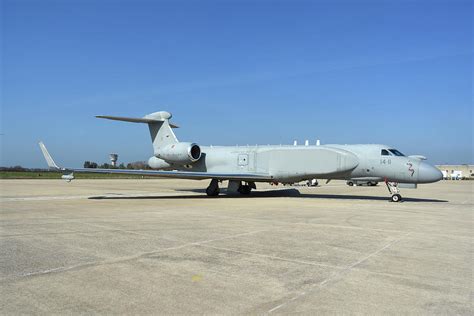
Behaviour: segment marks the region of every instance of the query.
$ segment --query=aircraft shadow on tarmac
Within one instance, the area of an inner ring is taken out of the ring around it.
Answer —
[[[390,200],[388,196],[371,196],[349,195],[325,194],[309,194],[301,193],[296,189],[273,190],[269,191],[254,191],[249,195],[242,195],[238,194],[226,195],[224,190],[220,191],[223,193],[218,197],[210,197],[205,194],[205,189],[178,189],[177,192],[185,192],[202,193],[202,195],[155,195],[135,196],[131,195],[119,196],[121,195],[113,196],[97,196],[89,197],[89,199],[100,200],[124,200],[169,199],[202,199],[229,198],[233,199],[240,198],[257,198],[294,197],[301,198],[324,199],[351,200],[363,200],[386,201]],[[433,199],[416,198],[404,197],[403,202],[416,202],[439,203],[445,203],[449,201],[445,200]]]

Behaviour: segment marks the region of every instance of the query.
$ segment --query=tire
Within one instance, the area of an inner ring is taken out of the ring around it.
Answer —
[[[239,192],[243,195],[249,195],[251,192],[251,187],[248,185],[243,185],[239,188]]]
[[[354,183],[350,181],[348,182],[347,183],[348,186],[353,186],[354,184]]]
[[[394,194],[393,196],[392,194],[391,201],[394,202],[399,202],[403,199],[402,198],[400,194]]]
[[[206,194],[209,196],[218,196],[220,192],[220,189],[219,188],[215,189],[208,187],[206,190]]]

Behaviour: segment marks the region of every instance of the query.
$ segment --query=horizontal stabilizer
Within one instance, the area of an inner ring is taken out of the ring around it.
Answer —
[[[111,116],[99,115],[94,117],[99,118],[128,122],[139,123],[147,123],[160,122],[164,120],[161,120],[157,119],[141,118],[122,117],[116,116]]]
[[[141,118],[125,117],[116,116],[98,115],[94,117],[99,118],[100,118],[112,120],[129,122],[136,123],[148,123],[162,122],[171,118],[171,114],[167,112],[156,112],[145,116]],[[170,123],[171,128],[178,128],[178,126]]]

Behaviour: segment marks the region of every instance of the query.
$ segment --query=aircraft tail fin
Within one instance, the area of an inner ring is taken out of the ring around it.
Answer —
[[[169,120],[172,116],[170,112],[161,111],[159,112],[152,113],[140,118],[98,115],[97,118],[101,118],[113,120],[129,122],[136,123],[147,123],[149,127],[150,135],[152,140],[155,156],[159,152],[162,147],[179,142],[171,128],[178,128],[178,126],[169,122]]]

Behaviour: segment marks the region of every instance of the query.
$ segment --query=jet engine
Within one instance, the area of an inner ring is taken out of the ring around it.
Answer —
[[[174,144],[170,144],[159,151],[157,157],[164,160],[169,163],[186,164],[193,163],[197,161],[201,158],[201,150],[200,146],[194,143],[178,143]]]

